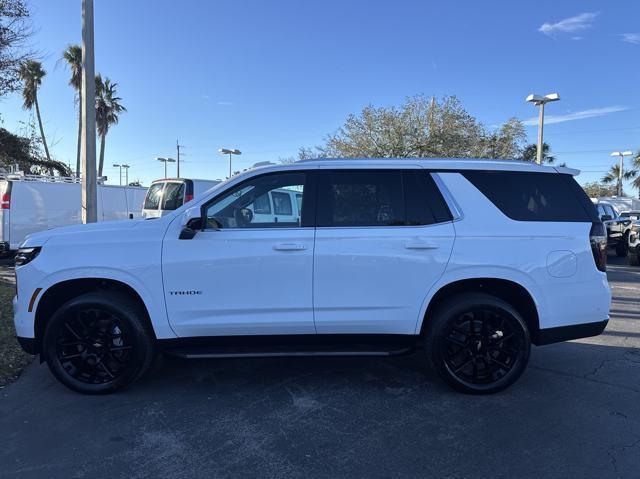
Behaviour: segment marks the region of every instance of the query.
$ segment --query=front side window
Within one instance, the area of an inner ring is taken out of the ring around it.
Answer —
[[[161,210],[174,210],[183,205],[184,199],[185,184],[183,183],[169,182],[166,186],[163,197]]]
[[[285,172],[281,173],[267,174],[252,178],[232,188],[206,206],[206,229],[269,228],[288,228],[301,226],[301,216],[293,216],[290,193],[276,190],[292,190],[304,197],[307,174],[303,172]],[[273,210],[269,201],[270,196],[273,201]]]
[[[153,183],[150,187],[145,198],[144,209],[158,209],[160,202],[164,185],[164,183]]]

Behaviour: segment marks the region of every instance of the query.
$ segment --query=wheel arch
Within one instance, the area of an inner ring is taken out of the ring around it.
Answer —
[[[473,292],[481,292],[495,296],[509,303],[521,314],[527,325],[533,342],[536,343],[536,339],[539,328],[539,313],[538,306],[529,290],[517,282],[508,279],[488,277],[475,277],[456,280],[443,285],[431,296],[422,319],[419,331],[421,336],[428,326],[430,316],[439,305],[458,294]]]
[[[140,294],[131,286],[119,280],[95,277],[96,278],[80,278],[63,280],[52,285],[44,291],[37,303],[34,318],[35,352],[40,352],[42,340],[47,323],[53,313],[62,305],[71,299],[90,292],[111,291],[117,291],[125,294],[136,302],[144,313],[143,320],[155,336],[155,332],[148,307]]]

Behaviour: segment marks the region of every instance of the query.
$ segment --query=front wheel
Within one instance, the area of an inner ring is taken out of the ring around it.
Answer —
[[[640,266],[640,254],[630,254],[629,257],[629,261],[630,265],[635,266]]]
[[[530,336],[526,324],[519,313],[510,305],[501,299],[482,293],[469,293],[457,296],[439,307],[426,325],[425,348],[430,365],[450,386],[462,392],[474,394],[489,394],[503,390],[516,381],[527,367],[530,351]]]
[[[124,294],[106,291],[98,293],[88,293],[72,299],[60,307],[51,318],[46,327],[43,339],[43,356],[54,376],[66,386],[75,391],[87,394],[103,394],[112,392],[125,386],[136,380],[147,370],[153,359],[153,337],[143,321],[143,313],[139,305]]]

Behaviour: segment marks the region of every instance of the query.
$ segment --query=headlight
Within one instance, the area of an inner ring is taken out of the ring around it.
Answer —
[[[635,233],[640,233],[640,223],[636,222],[637,223],[633,223],[631,227],[631,231]]]
[[[42,247],[29,247],[25,248],[19,248],[15,257],[15,265],[18,266],[26,265],[27,264],[37,257]]]

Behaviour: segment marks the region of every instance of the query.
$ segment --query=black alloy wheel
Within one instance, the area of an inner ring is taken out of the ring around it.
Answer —
[[[68,387],[81,393],[96,394],[107,393],[123,387],[140,377],[148,367],[153,357],[153,344],[151,335],[143,325],[141,308],[128,297],[115,292],[101,292],[82,295],[67,302],[54,313],[46,328],[43,344],[43,355],[55,377]]]
[[[427,353],[434,368],[447,383],[457,389],[468,393],[485,394],[499,391],[511,385],[522,373],[527,365],[530,349],[530,339],[527,327],[517,311],[504,301],[486,294],[467,294],[438,309],[432,322],[428,323],[426,341]]]

